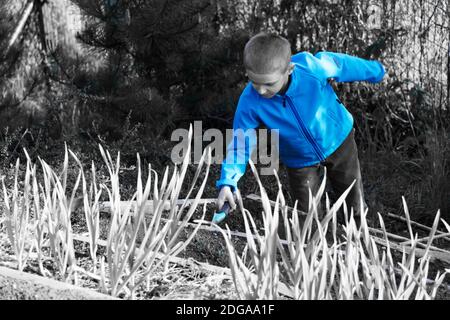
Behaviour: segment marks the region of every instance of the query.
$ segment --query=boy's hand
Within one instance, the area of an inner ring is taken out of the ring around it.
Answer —
[[[222,208],[225,202],[228,202],[231,208],[230,212],[236,209],[236,204],[234,198],[234,196],[229,186],[223,186],[220,191],[219,194],[218,198],[216,202],[216,205],[219,211]]]

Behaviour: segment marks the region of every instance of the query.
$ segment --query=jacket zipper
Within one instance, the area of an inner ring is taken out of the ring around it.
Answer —
[[[306,128],[300,116],[294,106],[290,98],[284,95],[283,106],[286,107],[286,100],[288,100],[288,104],[291,108],[296,119],[303,134],[311,145],[316,154],[316,155],[320,160],[321,161],[325,160],[325,158],[319,147],[317,145],[313,138],[310,134],[308,130]]]

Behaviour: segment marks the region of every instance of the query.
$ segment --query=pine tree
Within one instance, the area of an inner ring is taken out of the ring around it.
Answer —
[[[178,110],[179,118],[199,117],[208,113],[214,108],[230,108],[234,105],[238,89],[236,85],[243,79],[243,71],[236,75],[232,70],[237,68],[241,61],[240,54],[245,39],[241,37],[226,37],[220,36],[217,20],[217,8],[211,0],[152,0],[148,1],[128,0],[75,0],[86,16],[86,30],[79,36],[82,41],[92,47],[104,52],[108,57],[110,73],[109,93],[115,95],[122,91],[129,92],[133,90],[137,96],[150,88],[161,94],[163,99],[167,101],[175,99],[182,110]],[[164,108],[168,106],[158,106]]]
[[[37,125],[42,129],[51,130],[58,128],[52,135],[56,137],[60,135],[66,117],[76,106],[72,101],[64,102],[63,94],[71,95],[71,91],[61,83],[69,81],[53,56],[57,53],[60,60],[76,59],[80,52],[79,44],[75,42],[75,31],[72,26],[74,21],[69,20],[77,17],[68,11],[73,9],[70,0],[2,0],[0,6],[0,128],[7,126],[11,129],[18,127],[29,127]],[[49,118],[56,120],[51,124],[46,123]]]

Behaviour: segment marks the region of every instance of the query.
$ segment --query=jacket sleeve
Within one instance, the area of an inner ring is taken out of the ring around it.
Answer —
[[[242,95],[239,100],[237,109],[235,113],[233,124],[233,133],[232,138],[227,147],[227,154],[222,165],[221,175],[220,179],[216,182],[216,186],[219,190],[222,186],[226,185],[230,186],[233,192],[237,189],[237,184],[239,180],[245,173],[247,164],[257,142],[256,128],[260,125],[260,122],[252,110],[253,108],[252,104],[256,102],[249,98]]]
[[[338,82],[369,81],[367,82],[376,83],[381,82],[385,74],[385,68],[380,62],[373,60],[367,60],[357,57],[351,56],[346,54],[329,52],[318,52],[315,56],[318,60],[320,73],[322,77],[325,77],[326,79],[333,78]]]

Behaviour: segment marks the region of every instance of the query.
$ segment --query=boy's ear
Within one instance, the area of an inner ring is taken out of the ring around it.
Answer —
[[[288,74],[291,74],[293,72],[294,68],[294,64],[292,63],[290,63],[288,69]]]

